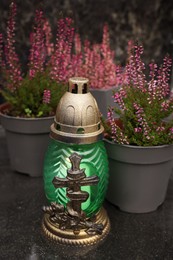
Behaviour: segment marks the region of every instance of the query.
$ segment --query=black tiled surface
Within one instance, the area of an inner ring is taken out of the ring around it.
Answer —
[[[21,260],[25,259],[30,260],[44,259],[48,260],[55,259],[67,259],[74,260],[78,259],[83,260],[85,259],[90,260],[148,260],[173,260],[173,178],[170,179],[166,200],[164,204],[155,212],[147,214],[129,214],[120,211],[106,201],[105,204],[111,223],[111,230],[105,241],[94,247],[79,248],[62,246],[52,243],[45,238],[41,231],[41,222],[43,214],[41,209],[43,205],[47,204],[44,194],[42,178],[31,178],[27,176],[13,172],[10,167],[6,145],[6,141],[2,130],[0,127],[0,260]]]

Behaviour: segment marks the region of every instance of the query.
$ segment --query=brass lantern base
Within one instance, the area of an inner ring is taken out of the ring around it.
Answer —
[[[99,235],[88,235],[85,231],[84,229],[81,229],[79,234],[74,234],[73,230],[69,229],[64,230],[60,229],[58,224],[52,222],[49,217],[49,214],[45,213],[43,218],[42,227],[44,232],[49,238],[58,242],[58,243],[71,245],[82,246],[93,245],[101,241],[106,237],[109,232],[110,228],[110,222],[106,212],[104,208],[103,208],[97,213],[95,221],[96,225],[97,224],[101,223],[103,225],[103,229],[101,234]]]

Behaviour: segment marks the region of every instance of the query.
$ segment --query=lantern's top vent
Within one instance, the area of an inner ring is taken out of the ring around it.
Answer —
[[[100,113],[95,99],[88,90],[89,90],[88,84],[89,80],[85,78],[75,77],[69,79],[69,90],[64,94],[59,103],[57,107],[56,114],[54,121],[54,123],[51,127],[51,137],[58,140],[63,142],[76,143],[82,144],[95,142],[102,137],[103,130],[104,130],[100,120]]]
[[[68,91],[74,94],[84,94],[88,93],[89,89],[88,85],[89,81],[87,78],[77,77],[72,77],[74,78],[70,78],[69,81],[69,87]]]

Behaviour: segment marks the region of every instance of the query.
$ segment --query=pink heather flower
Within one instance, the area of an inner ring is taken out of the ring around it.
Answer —
[[[43,93],[43,103],[48,104],[50,103],[51,95],[51,91],[46,89],[45,89]]]
[[[116,86],[123,85],[123,84],[127,85],[128,81],[127,75],[125,69],[119,65],[116,65]]]
[[[113,141],[121,144],[129,144],[127,137],[125,136],[123,132],[120,128],[121,127],[118,127],[113,117],[113,110],[111,109],[109,109],[107,116],[108,116],[108,120],[111,126],[111,135],[113,139]]]
[[[172,126],[169,130],[171,133],[172,135],[173,133],[173,128]]]
[[[141,127],[137,127],[135,128],[134,129],[135,133],[141,133],[142,132],[142,128]]]
[[[147,82],[146,83],[145,73],[144,75],[145,66],[141,59],[141,55],[143,54],[143,47],[138,45],[135,45],[132,50],[131,49],[131,54],[129,58],[128,63],[126,66],[126,71],[127,83],[130,85],[132,85],[137,88],[143,92],[147,91],[145,87]],[[133,50],[134,53],[132,53]]]
[[[119,129],[115,124],[115,119],[108,114],[108,120],[110,124],[112,133],[112,137],[114,141],[120,140],[120,143],[123,143],[121,134],[127,133],[128,137],[128,141],[132,144],[136,143],[138,145],[158,145],[171,142],[173,135],[173,127],[168,130],[167,124],[162,122],[163,118],[167,118],[172,113],[173,105],[173,99],[170,93],[169,81],[170,77],[171,60],[167,55],[164,59],[163,65],[158,68],[156,63],[152,62],[150,65],[150,70],[149,79],[147,82],[144,72],[145,66],[141,59],[141,56],[143,52],[142,46],[137,45],[133,46],[129,45],[129,58],[125,70],[125,77],[122,72],[120,74],[123,86],[113,95],[114,100],[121,108],[120,118],[124,124],[123,129]],[[121,68],[117,68],[117,75],[118,73]]]
[[[125,110],[125,105],[123,99],[124,98],[126,97],[126,91],[122,88],[121,87],[119,91],[115,93],[113,97],[114,97],[114,102],[115,102],[119,105],[121,109]]]
[[[165,127],[162,126],[158,126],[156,129],[157,132],[161,132],[165,131]]]
[[[149,127],[147,122],[145,118],[145,114],[143,109],[139,104],[135,103],[133,105],[135,110],[137,111],[135,112],[137,120],[139,124],[139,127],[143,129],[144,135],[146,138],[147,139],[149,140],[150,139],[149,134],[151,131],[150,127]]]
[[[73,73],[72,75],[75,76],[81,76],[86,77],[86,75],[82,66],[83,64],[83,58],[82,47],[81,40],[79,34],[76,33],[74,36],[74,51],[75,53],[71,55],[71,69]]]
[[[19,86],[22,79],[21,73],[21,69],[18,56],[17,55],[15,49],[15,23],[16,9],[16,5],[13,1],[10,6],[10,14],[9,19],[7,25],[7,41],[5,45],[5,55],[6,63],[3,61],[1,62],[4,67],[6,73],[6,77],[11,80],[7,87],[11,89],[11,90],[15,90]]]
[[[46,50],[45,50],[47,55],[49,56],[53,53],[54,49],[54,46],[52,42],[51,43],[52,37],[52,33],[49,21],[46,18],[43,23],[43,29],[45,36],[45,44]]]
[[[82,50],[81,41],[79,34],[76,33],[74,37],[75,50],[76,54],[80,54]]]
[[[157,80],[155,80],[156,75],[157,71],[157,64],[156,64],[152,62],[152,63],[149,64],[150,69],[150,73],[149,77],[152,79],[148,82],[148,88],[149,97],[148,99],[150,105],[152,103],[152,99],[153,101],[156,97],[157,89]]]
[[[100,52],[101,50],[101,58],[103,55],[103,59],[101,59],[101,63],[100,66],[102,66],[103,72],[100,76],[102,77],[102,84],[104,84],[104,87],[108,87],[115,86],[116,84],[116,66],[114,62],[115,53],[111,50],[110,45],[110,39],[108,26],[106,23],[103,28],[103,36]],[[103,85],[102,86],[103,88]]]
[[[103,28],[103,32],[102,43],[103,54],[106,54],[107,50],[109,51],[110,40],[109,33],[109,29],[107,24],[105,24]]]
[[[73,67],[71,63],[72,61],[71,53],[74,34],[73,20],[72,19],[67,17],[68,18],[62,19],[61,18],[58,22],[58,28],[56,38],[56,43],[54,53],[51,58],[50,64],[52,67],[52,69],[50,73],[52,79],[56,80],[58,82],[67,82],[69,77],[73,76],[73,71],[72,69]]]
[[[170,92],[170,88],[168,83],[169,81],[172,61],[170,57],[166,55],[163,61],[163,65],[160,66],[157,72],[157,95],[159,99],[165,98]]]
[[[150,64],[150,76],[151,80],[148,83],[148,91],[150,95],[148,101],[149,99],[149,103],[153,102],[151,101],[157,98],[159,100],[160,100],[166,97],[170,92],[170,88],[168,82],[169,82],[170,74],[171,60],[169,56],[166,56],[164,59],[163,64],[158,69],[157,64],[153,63]]]
[[[169,109],[170,105],[170,100],[166,100],[168,101],[163,101],[161,105],[161,111],[167,111]]]
[[[0,67],[2,71],[5,71],[6,65],[5,67],[5,63],[3,57],[3,37],[1,33],[0,34]]]
[[[30,78],[33,78],[35,74],[35,70],[31,69],[30,68],[29,73]]]
[[[134,48],[134,44],[133,40],[129,40],[128,43],[127,49],[128,57],[130,57],[132,52],[133,46]]]
[[[91,87],[100,89],[101,88],[109,88],[116,85],[117,83],[116,66],[114,62],[114,52],[111,50],[110,45],[110,40],[108,27],[106,24],[103,29],[103,36],[102,43],[100,44],[95,44],[91,45],[91,44],[87,39],[84,43],[83,54],[79,59],[80,63],[78,67],[77,76],[84,76],[88,78],[89,78]],[[80,42],[78,37],[77,35],[75,42],[76,54],[81,54],[81,47]],[[82,67],[81,65],[81,61],[83,57]],[[119,76],[119,80],[120,82],[120,78]]]
[[[37,72],[42,72],[44,69],[44,65],[46,58],[46,47],[44,39],[45,33],[43,27],[44,29],[44,20],[43,13],[44,12],[36,10],[35,20],[34,31],[31,33],[30,38],[31,46],[29,60],[29,73],[30,77],[34,77]]]

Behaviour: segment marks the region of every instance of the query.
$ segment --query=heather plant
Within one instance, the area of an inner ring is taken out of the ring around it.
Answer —
[[[54,114],[58,102],[61,97],[67,88],[67,83],[68,79],[73,73],[70,66],[70,56],[74,32],[73,22],[71,18],[62,18],[58,20],[58,26],[55,47],[52,41],[51,29],[48,21],[44,16],[43,12],[39,10],[36,11],[33,29],[30,35],[30,53],[28,59],[28,70],[25,74],[21,69],[22,67],[15,48],[15,28],[16,4],[11,2],[9,18],[7,25],[6,40],[3,40],[2,34],[0,34],[0,68],[3,78],[3,88],[1,92],[5,99],[10,105],[10,109],[6,112],[11,115],[16,116],[31,117],[50,116]]]
[[[173,120],[168,120],[169,116],[173,113],[173,99],[170,94],[170,88],[169,84],[170,76],[171,60],[169,56],[165,57],[161,66],[159,66],[153,62],[149,65],[150,72],[148,78],[145,72],[145,65],[142,60],[143,47],[137,44],[132,46],[129,55],[127,64],[125,70],[126,77],[121,87],[113,94],[114,102],[120,106],[118,107],[110,108],[108,114],[108,120],[106,137],[115,142],[121,144],[126,144],[142,146],[153,146],[173,143]],[[115,118],[115,113],[119,115],[118,119]]]
[[[103,38],[101,44],[92,44],[87,40],[82,44],[79,34],[75,34],[73,20],[68,17],[57,20],[57,31],[55,45],[53,42],[50,24],[41,10],[36,11],[33,29],[30,35],[30,50],[27,67],[27,73],[23,73],[21,64],[15,48],[15,32],[16,4],[12,2],[10,6],[10,10],[9,19],[7,23],[6,40],[0,33],[0,68],[3,78],[2,87],[0,91],[6,101],[10,104],[10,108],[6,111],[9,115],[27,117],[33,117],[50,116],[54,114],[58,102],[63,94],[67,89],[68,79],[73,76],[81,76],[89,78],[91,87],[100,89],[113,87],[121,83],[123,74],[119,66],[115,65],[115,55],[110,46],[110,39],[108,27],[106,24],[103,29]]]
[[[75,54],[73,57],[73,65],[75,66],[74,70],[76,76],[80,75],[81,76],[87,77],[90,81],[91,88],[98,89],[105,89],[113,87],[121,83],[121,77],[123,72],[119,73],[119,67],[115,63],[115,53],[111,50],[110,46],[110,42],[109,29],[106,23],[103,28],[103,33],[102,42],[99,44],[92,44],[87,40],[85,40],[84,45],[82,47],[80,36],[76,33],[74,42],[75,44]]]

